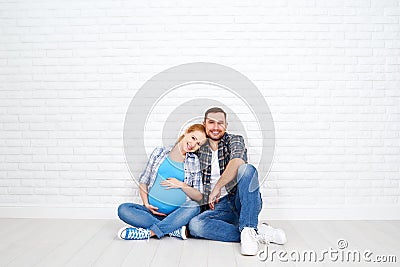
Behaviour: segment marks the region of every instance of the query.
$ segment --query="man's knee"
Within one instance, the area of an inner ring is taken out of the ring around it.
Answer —
[[[239,166],[238,171],[237,177],[238,183],[243,184],[248,184],[248,188],[246,185],[246,189],[248,189],[250,193],[251,192],[255,191],[258,187],[259,186],[258,179],[258,173],[256,168],[251,164],[243,164]]]
[[[251,179],[255,176],[258,177],[258,173],[256,168],[251,164],[241,164],[238,169],[238,173],[237,175],[239,179],[243,178],[247,178]]]
[[[201,234],[203,230],[204,226],[204,221],[199,218],[199,216],[195,216],[197,217],[192,218],[189,223],[189,231],[192,236],[197,237],[201,237]]]

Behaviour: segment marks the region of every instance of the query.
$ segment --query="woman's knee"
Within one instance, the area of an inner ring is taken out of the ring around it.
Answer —
[[[121,218],[121,215],[123,218],[123,216],[127,210],[128,208],[131,204],[132,203],[124,203],[120,205],[119,206],[117,210],[118,217]]]
[[[124,203],[120,205],[117,210],[118,216],[119,218],[128,216],[137,210],[145,210],[146,208],[142,205],[137,204],[133,203]]]
[[[182,207],[184,208],[187,213],[188,213],[193,217],[199,214],[200,212],[200,207],[198,203],[194,201],[187,201]]]

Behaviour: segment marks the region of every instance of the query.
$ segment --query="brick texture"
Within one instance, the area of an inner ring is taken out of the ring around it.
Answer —
[[[275,122],[276,150],[274,161],[267,180],[262,186],[264,208],[351,208],[355,210],[362,205],[399,208],[400,184],[400,8],[398,0],[333,1],[323,0],[233,1],[203,1],[195,3],[188,1],[96,1],[60,0],[54,1],[2,0],[0,8],[0,207],[116,207],[120,202],[137,200],[138,192],[124,160],[122,134],[125,115],[129,104],[138,89],[154,75],[170,67],[189,62],[214,62],[233,68],[245,75],[257,86],[268,104]],[[154,111],[146,132],[149,147],[154,144],[151,140],[160,136],[164,113],[191,96],[183,94],[170,94]],[[196,91],[196,97],[207,96],[223,97],[234,109],[243,110],[235,98],[213,88]],[[246,140],[251,162],[256,160],[260,150],[257,135]],[[249,132],[255,130],[250,121],[245,123]]]

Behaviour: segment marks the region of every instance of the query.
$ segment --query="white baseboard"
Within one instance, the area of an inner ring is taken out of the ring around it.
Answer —
[[[0,207],[0,218],[44,218],[67,219],[114,219],[118,218],[116,208],[108,207],[50,207],[32,206],[27,207]]]
[[[400,206],[371,206],[369,207],[363,206],[361,207],[344,207],[311,208],[267,208],[262,210],[259,217],[260,220],[400,220]]]
[[[259,218],[261,220],[400,220],[400,206],[373,206],[371,207],[348,207],[342,208],[338,207],[320,208],[266,208],[261,211]],[[68,219],[117,219],[116,207],[29,207],[3,207],[0,207],[0,218],[55,218],[59,219],[63,218]]]

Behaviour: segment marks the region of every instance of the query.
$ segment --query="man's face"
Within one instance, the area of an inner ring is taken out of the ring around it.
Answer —
[[[227,125],[224,114],[219,112],[217,113],[211,113],[207,114],[207,116],[203,124],[204,124],[206,131],[207,136],[211,139],[215,141],[217,141],[221,139],[226,131]]]

